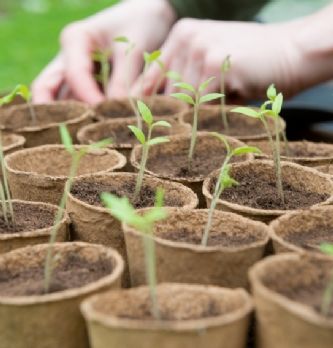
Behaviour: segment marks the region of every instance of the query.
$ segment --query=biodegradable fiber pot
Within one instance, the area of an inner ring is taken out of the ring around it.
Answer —
[[[254,295],[257,323],[257,348],[331,348],[333,340],[333,308],[331,304],[329,315],[325,316],[321,314],[320,308],[324,290],[332,276],[333,259],[307,254],[288,253],[269,257],[256,264],[250,271],[250,279]]]
[[[13,207],[15,219],[15,225],[8,226],[5,222],[2,215],[0,218],[0,254],[16,249],[31,245],[46,243],[49,241],[58,207],[47,203],[29,202],[13,200]],[[57,230],[57,236],[56,240],[59,242],[67,241],[69,236],[69,218],[66,212],[65,212]]]
[[[88,296],[104,291],[120,287],[120,279],[124,264],[122,258],[115,250],[101,246],[83,243],[56,243],[54,252],[58,255],[56,268],[53,273],[53,281],[50,286],[55,288],[52,293],[43,294],[43,269],[48,245],[44,244],[18,249],[0,256],[0,328],[1,346],[8,348],[60,348],[88,348],[89,344],[84,322],[79,309],[80,303]]]
[[[327,164],[329,165],[318,166],[315,168],[319,171],[326,174],[330,175],[332,178],[333,174],[333,165]]]
[[[163,95],[158,95],[154,97],[145,97],[139,100],[144,101],[148,106],[151,110],[154,117],[169,118],[173,118],[177,120],[180,113],[188,109],[188,105],[185,103],[175,98]],[[102,102],[95,107],[96,116],[98,120],[103,120],[113,118],[126,118],[135,116],[133,109],[127,97],[121,99],[110,99]]]
[[[125,242],[124,237],[120,222],[111,216],[107,209],[103,207],[100,201],[100,194],[103,192],[111,192],[120,196],[126,196],[132,198],[131,200],[135,207],[148,207],[154,205],[155,193],[156,189],[160,187],[164,189],[165,195],[164,204],[167,206],[173,206],[184,207],[189,209],[197,207],[198,199],[194,193],[188,188],[180,184],[166,181],[151,177],[144,177],[142,193],[133,203],[133,196],[137,175],[130,173],[107,173],[109,174],[94,175],[83,178],[79,178],[74,181],[73,186],[68,198],[67,207],[73,226],[73,239],[113,247],[127,260]],[[128,274],[123,275],[128,278]]]
[[[190,135],[179,135],[170,137],[170,142],[153,146],[150,150],[149,157],[147,164],[146,173],[153,176],[179,182],[191,188],[199,196],[199,207],[206,207],[204,198],[202,194],[202,184],[206,176],[214,170],[220,168],[225,158],[226,152],[224,144],[210,133],[204,132],[198,132],[198,134],[191,171],[188,167],[188,155],[190,144]],[[131,156],[131,163],[138,171],[139,170],[142,151],[142,146],[138,145],[134,147]],[[245,145],[236,139],[227,136],[228,143],[233,148]],[[253,159],[253,154],[248,154],[234,159],[240,161],[247,159],[249,160]]]
[[[329,243],[333,243],[333,206],[323,206],[316,208],[302,210],[287,214],[273,221],[270,226],[270,234],[273,241],[273,246],[276,253],[289,251],[300,252],[306,251],[320,252],[320,245],[324,242]]]
[[[312,206],[316,206],[332,204],[333,198],[333,183],[328,176],[320,173],[317,170],[289,162],[281,162],[282,168],[282,175],[286,206],[282,205],[278,197],[275,184],[276,180],[273,162],[268,160],[259,160],[240,163],[231,164],[231,175],[239,184],[223,192],[217,204],[217,209],[234,212],[253,219],[263,221],[267,223],[284,214],[289,213],[294,210],[308,208]],[[212,199],[212,194],[218,173],[216,170],[205,179],[203,187],[203,193],[207,200],[209,206]]]
[[[219,132],[225,134],[243,141],[267,139],[267,134],[260,120],[248,117],[238,113],[231,112],[231,110],[238,106],[232,105],[226,105],[225,108],[229,124],[229,130],[224,129],[221,112],[221,105],[205,105],[200,107],[198,123],[198,129],[201,131]],[[179,119],[182,124],[193,124],[193,109],[189,109],[180,114]],[[275,134],[274,122],[273,119],[268,119],[269,125],[271,131]],[[286,127],[284,120],[280,119],[280,132],[284,131]]]
[[[87,322],[92,348],[120,347],[133,348],[151,348],[155,347],[164,348],[200,348],[204,347],[215,348],[227,347],[232,348],[241,348],[245,347],[250,314],[252,310],[252,302],[250,296],[242,289],[227,289],[218,287],[182,284],[162,284],[157,287],[158,304],[161,314],[162,320],[154,320],[149,313],[150,299],[147,287],[141,287],[128,290],[111,291],[91,298],[83,302],[81,310]]]
[[[5,155],[9,154],[18,150],[22,149],[26,141],[24,137],[23,136],[11,133],[6,133],[2,134],[2,141],[3,151]]]
[[[78,139],[81,144],[90,144],[106,138],[112,138],[112,143],[109,147],[117,150],[127,158],[127,165],[126,170],[131,171],[134,169],[130,164],[130,156],[132,149],[138,142],[134,135],[128,127],[130,125],[136,125],[136,118],[115,119],[111,119],[93,124],[82,127],[77,134]],[[173,120],[167,121],[171,124],[172,128],[166,128],[158,127],[154,129],[153,136],[168,136],[174,134],[183,134],[181,133],[189,134],[191,130],[189,124],[180,124]]]
[[[155,224],[154,235],[156,258],[157,278],[159,282],[169,282],[188,283],[223,286],[229,288],[248,287],[247,272],[252,265],[263,257],[265,247],[269,239],[268,227],[263,223],[251,220],[232,213],[214,211],[212,226],[208,246],[201,246],[201,240],[208,216],[208,210],[193,210],[177,208],[167,208],[168,218]],[[146,284],[144,252],[142,242],[142,234],[133,228],[123,225],[125,237],[132,286],[136,286]]]
[[[324,166],[333,163],[333,144],[311,142],[307,141],[288,141],[289,155],[287,152],[285,143],[281,140],[281,158],[284,160],[294,162],[302,165],[311,167]],[[272,154],[271,147],[268,141],[251,141],[248,143],[252,146],[256,146],[263,152],[260,154],[255,154],[255,158],[264,159],[271,158]]]
[[[26,138],[26,147],[32,147],[47,144],[57,144],[61,143],[59,131],[59,124],[61,123],[66,125],[75,142],[76,140],[76,134],[79,128],[91,122],[93,115],[93,111],[85,104],[73,101],[63,101],[50,104],[38,104],[34,106],[37,121],[35,125],[30,114],[30,110],[27,104],[12,107],[3,110],[0,114],[0,124],[4,130],[14,132],[23,136]]]
[[[47,145],[34,148],[21,150],[9,155],[5,159],[5,163],[8,173],[8,179],[13,198],[30,201],[37,201],[50,203],[58,205],[63,193],[65,183],[67,179],[71,162],[71,156],[62,145]],[[93,173],[104,173],[120,169],[124,167],[126,163],[125,157],[116,151],[107,149],[100,149],[87,154],[82,159],[78,171],[77,176],[86,175]]]

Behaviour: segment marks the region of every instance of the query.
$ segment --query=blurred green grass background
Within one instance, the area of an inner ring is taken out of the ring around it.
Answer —
[[[118,0],[0,0],[0,40],[1,44],[0,55],[0,90],[6,90],[11,88],[19,82],[29,84],[38,73],[50,60],[57,53],[59,46],[58,40],[59,34],[64,25],[73,21],[84,18],[113,4]],[[277,21],[291,18],[309,13],[329,2],[329,0],[274,0],[265,9],[260,16],[266,21]]]

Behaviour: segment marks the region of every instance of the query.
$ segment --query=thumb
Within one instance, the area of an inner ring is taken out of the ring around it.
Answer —
[[[125,48],[115,47],[112,58],[112,73],[108,89],[108,97],[118,98],[127,96],[130,90],[133,83],[137,78],[141,72],[143,59],[141,51],[137,49],[133,49],[132,51],[126,54]]]

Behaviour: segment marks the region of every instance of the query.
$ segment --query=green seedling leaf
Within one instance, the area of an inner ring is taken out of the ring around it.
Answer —
[[[118,38],[117,36],[114,40],[115,42],[124,43],[128,43],[126,44],[130,43],[130,42],[128,38],[124,36],[120,36]]]
[[[129,125],[128,128],[130,129],[137,139],[142,145],[146,143],[146,138],[142,130],[135,126],[131,125]]]
[[[157,60],[161,55],[161,51],[159,50],[155,50],[157,51],[150,52],[152,53],[144,52],[144,59],[146,64],[150,64]]]
[[[150,126],[151,125],[153,121],[153,117],[151,112],[147,105],[141,101],[138,101],[137,104],[138,109],[140,114],[142,118],[145,122],[146,124]]]
[[[333,256],[333,244],[325,243],[324,243],[320,245],[320,248],[321,252],[322,252],[327,255],[332,256]]]
[[[67,151],[71,154],[73,154],[75,151],[73,144],[73,142],[70,134],[65,124],[61,124],[59,127],[61,139],[62,143]]]
[[[220,93],[212,93],[205,95],[201,97],[200,96],[199,103],[201,104],[218,99],[224,97],[224,95]]]
[[[244,154],[253,153],[261,154],[261,150],[256,147],[248,146],[242,146],[244,147],[239,147],[233,150],[232,153],[233,156],[240,156]]]
[[[224,73],[229,71],[231,67],[231,63],[230,56],[229,54],[224,60],[221,66],[221,72]]]
[[[225,189],[230,188],[234,186],[240,184],[230,176],[230,164],[226,165],[219,178],[220,183],[224,190]]]
[[[184,93],[174,93],[172,94],[171,95],[171,96],[187,103],[191,105],[195,105],[195,103],[192,97]]]
[[[159,144],[166,143],[170,141],[167,137],[155,137],[157,138],[150,139],[146,144],[150,146],[156,145]]]
[[[204,82],[200,84],[199,88],[199,92],[202,92],[207,89],[208,85],[215,79],[215,77],[211,77],[205,81]]]
[[[275,99],[277,94],[276,89],[274,84],[272,84],[268,87],[267,92],[267,98],[271,101]]]
[[[283,97],[282,93],[279,93],[276,97],[272,105],[272,110],[276,116],[279,116],[280,112],[281,113],[283,102]]]
[[[89,152],[93,150],[96,150],[105,148],[111,144],[112,144],[112,139],[110,138],[108,138],[89,145],[88,144],[86,152]]]
[[[31,100],[32,96],[30,91],[28,87],[24,85],[20,84],[19,84],[7,95],[1,98],[0,99],[0,106],[8,104],[12,102],[17,95],[21,96],[26,102],[29,102]]]
[[[260,118],[260,114],[255,110],[251,108],[245,107],[239,107],[232,109],[231,112],[243,114],[243,115],[248,116],[254,118]]]
[[[171,70],[167,72],[166,75],[167,78],[174,81],[181,81],[182,77],[181,76],[178,72],[174,71],[171,71]]]
[[[172,127],[170,123],[166,121],[162,120],[158,121],[153,124],[153,127],[165,127],[170,128]]]
[[[196,92],[194,87],[191,85],[187,83],[183,82],[178,82],[174,84],[174,87],[180,88],[191,92],[194,93]]]

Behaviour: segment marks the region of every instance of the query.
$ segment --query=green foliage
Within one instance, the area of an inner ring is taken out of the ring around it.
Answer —
[[[205,95],[201,94],[207,89],[209,85],[214,79],[214,76],[201,83],[198,89],[187,83],[183,82],[178,82],[173,85],[176,87],[182,89],[189,93],[174,93],[170,95],[180,100],[193,106],[194,110],[192,129],[191,136],[191,141],[188,158],[188,164],[191,169],[192,160],[196,143],[198,123],[198,118],[200,105],[210,101],[225,97],[220,93],[210,93]]]
[[[221,68],[221,73],[225,73],[229,71],[231,67],[231,62],[230,55],[228,55],[224,60],[222,63]]]
[[[26,102],[30,102],[30,101],[32,97],[31,93],[29,89],[26,85],[20,84],[19,84],[8,94],[1,98],[0,99],[0,107],[4,105],[9,104],[14,100],[16,96],[21,96]]]
[[[100,69],[99,73],[95,76],[97,81],[101,83],[103,88],[103,91],[104,95],[107,95],[107,91],[110,74],[111,70],[110,61],[112,54],[112,53],[111,49],[103,49],[96,51],[93,54],[93,59],[94,61],[99,63],[100,65]]]
[[[202,238],[201,244],[204,246],[207,246],[208,241],[212,223],[213,214],[217,204],[219,198],[225,189],[238,185],[238,182],[231,177],[230,172],[230,162],[234,156],[235,157],[240,156],[251,153],[260,153],[260,150],[258,148],[251,146],[243,146],[232,149],[226,137],[213,131],[212,135],[218,139],[224,144],[227,151],[227,154],[223,163],[221,167],[215,187],[214,192],[208,214],[208,218]]]
[[[164,194],[163,189],[158,189],[156,193],[155,206],[143,214],[137,213],[129,201],[127,197],[120,198],[109,193],[102,193],[101,197],[104,204],[109,210],[110,214],[123,223],[133,227],[140,232],[141,232],[144,244],[145,263],[146,271],[146,276],[150,291],[150,296],[152,304],[151,311],[155,319],[159,319],[160,317],[157,299],[156,286],[157,282],[156,269],[156,265],[155,246],[153,238],[153,230],[155,222],[165,219],[167,216],[166,210],[162,207]]]
[[[221,65],[220,78],[220,90],[221,94],[225,95],[225,88],[226,90],[225,81],[225,77],[226,73],[230,70],[231,66],[230,55],[228,55],[224,60]],[[221,98],[221,111],[222,123],[225,130],[225,131],[229,131],[229,124],[227,115],[225,102],[225,98]]]
[[[137,101],[137,108],[139,112],[142,119],[146,125],[148,130],[147,137],[141,129],[137,127],[132,125],[128,126],[129,128],[142,146],[142,155],[141,159],[139,172],[137,178],[135,192],[135,197],[140,193],[142,186],[144,174],[145,171],[149,153],[149,150],[151,146],[163,143],[169,142],[169,139],[167,137],[163,136],[152,138],[152,132],[155,127],[162,127],[169,128],[172,126],[166,121],[162,120],[155,122],[151,111],[147,105],[141,101]]]
[[[65,124],[61,124],[59,127],[60,136],[63,144],[67,152],[70,154],[72,158],[68,178],[66,182],[63,194],[59,204],[52,230],[50,235],[50,239],[44,269],[44,289],[45,293],[49,292],[55,261],[55,257],[53,252],[55,241],[56,243],[57,232],[63,216],[69,192],[70,192],[74,178],[77,172],[82,157],[92,151],[104,148],[111,144],[111,139],[107,139],[76,149],[74,145],[70,134]]]

